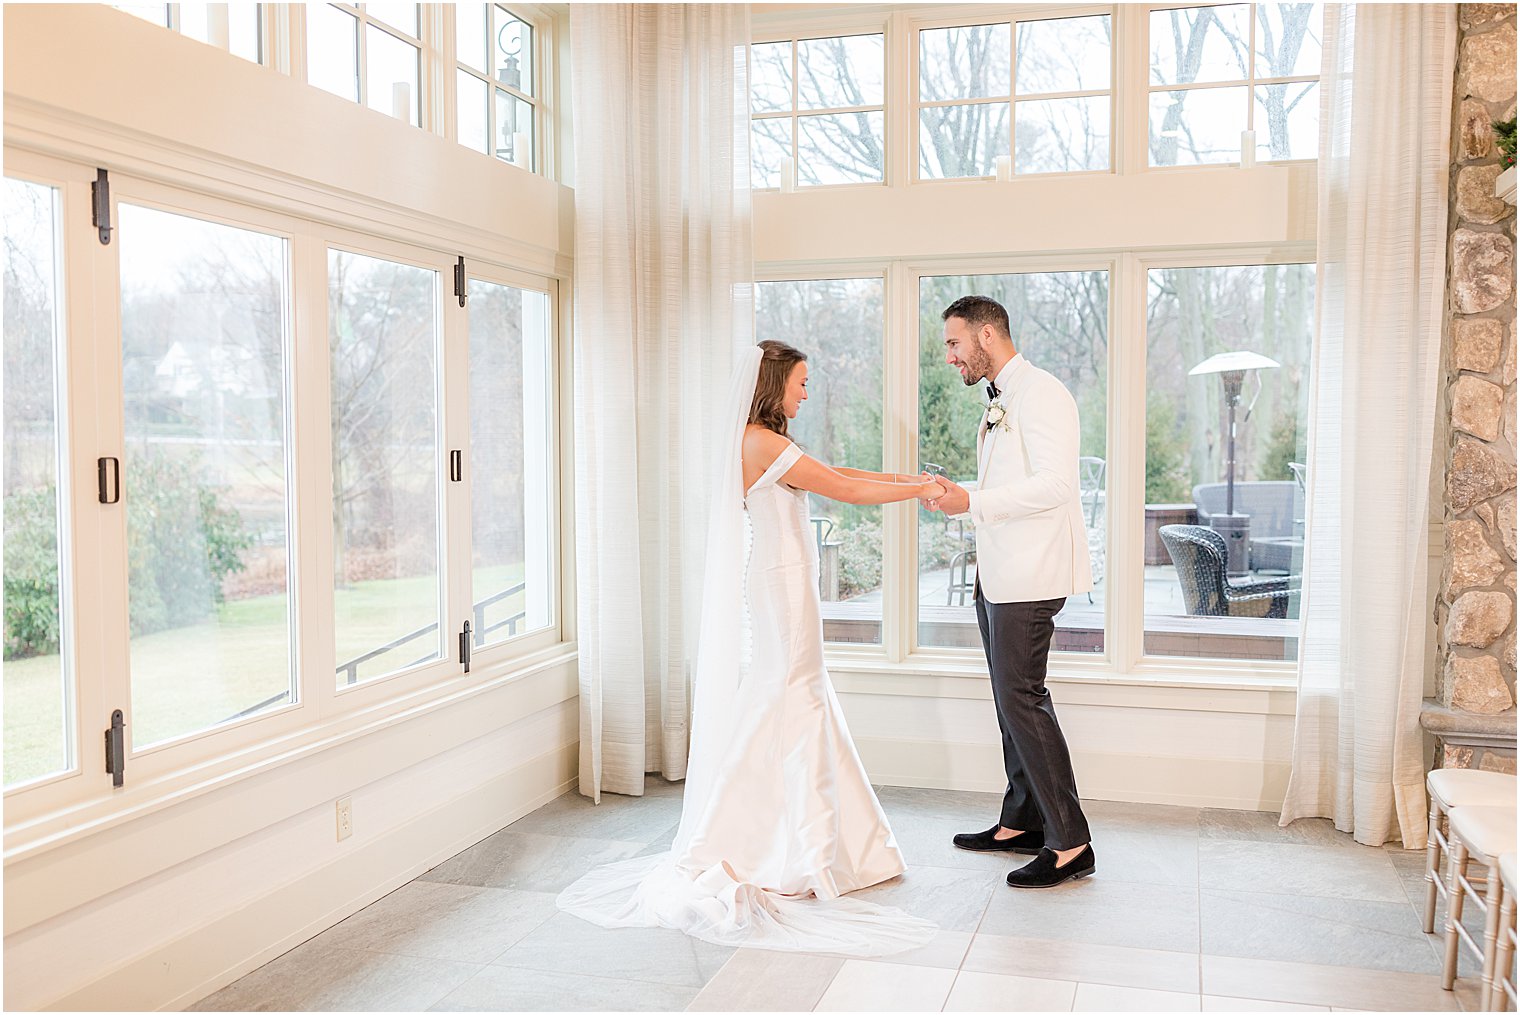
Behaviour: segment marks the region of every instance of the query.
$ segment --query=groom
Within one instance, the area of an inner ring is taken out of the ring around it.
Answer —
[[[1044,682],[1055,617],[1069,595],[1090,591],[1092,579],[1079,491],[1079,429],[1077,404],[1062,383],[1051,374],[1029,363],[1013,346],[1005,307],[986,296],[960,297],[942,313],[947,363],[958,368],[967,387],[988,380],[989,404],[979,429],[977,487],[973,492],[941,478],[945,493],[926,504],[951,516],[968,516],[974,527],[978,564],[974,600],[1001,731],[1008,784],[998,824],[983,832],[956,834],[953,843],[962,849],[1030,854],[1036,859],[1006,876],[1010,887],[1045,888],[1094,873],[1095,863],[1088,826],[1080,805],[1070,755]]]

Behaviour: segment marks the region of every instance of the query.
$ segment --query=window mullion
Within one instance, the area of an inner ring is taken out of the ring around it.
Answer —
[[[893,262],[885,269],[883,394],[883,471],[915,475],[918,469],[918,355],[916,275],[900,262]],[[882,645],[888,659],[897,663],[910,655],[916,644],[918,581],[916,529],[919,507],[915,500],[887,506],[883,520],[883,588]]]
[[[445,657],[460,665],[459,642],[464,623],[472,617],[472,552],[469,376],[469,303],[462,307],[453,287],[453,273],[446,269],[440,274],[440,295],[442,302],[439,360],[439,432],[442,444],[440,459],[441,563],[443,568]],[[460,462],[460,480],[454,481],[449,467],[456,451]]]
[[[368,107],[367,55],[368,19],[364,12],[358,11],[356,15],[356,78],[358,101],[360,107]]]

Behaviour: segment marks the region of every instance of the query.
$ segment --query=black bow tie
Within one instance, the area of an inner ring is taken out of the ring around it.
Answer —
[[[989,400],[994,400],[998,398],[1000,394],[1000,392],[995,383],[989,382],[986,389]]]

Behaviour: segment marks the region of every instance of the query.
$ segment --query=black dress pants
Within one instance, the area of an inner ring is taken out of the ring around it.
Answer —
[[[990,671],[993,695],[1001,732],[1008,786],[1003,802],[1000,822],[1003,827],[1025,831],[1043,831],[1046,847],[1067,850],[1091,841],[1088,825],[1080,805],[1069,752],[1045,684],[1049,651],[1056,617],[1066,599],[997,604],[984,601],[977,585],[975,603],[980,631]]]

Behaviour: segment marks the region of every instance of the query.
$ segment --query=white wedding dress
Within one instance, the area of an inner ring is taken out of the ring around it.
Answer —
[[[664,926],[724,945],[831,952],[859,956],[892,954],[926,944],[938,930],[933,923],[896,910],[844,895],[888,880],[905,871],[903,859],[855,749],[824,665],[817,559],[805,493],[779,481],[803,454],[791,443],[744,495],[752,537],[745,582],[749,621],[726,647],[728,667],[743,674],[731,687],[715,676],[707,687],[699,671],[715,662],[699,658],[693,740],[681,825],[673,851],[598,867],[559,895],[560,908],[605,927]]]

